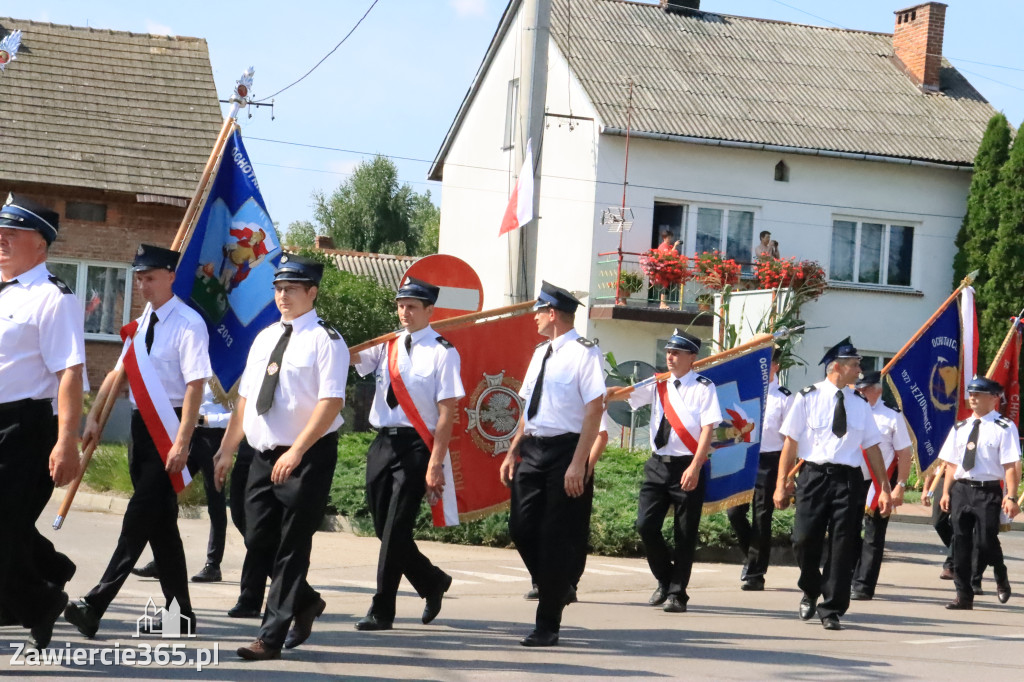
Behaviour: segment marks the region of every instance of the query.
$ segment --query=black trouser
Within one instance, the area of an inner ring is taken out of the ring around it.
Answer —
[[[262,608],[267,579],[269,579],[274,560],[274,551],[260,552],[254,551],[247,545],[247,549],[241,570],[239,604],[257,610]],[[250,470],[255,453],[247,440],[243,439],[240,444],[231,476],[229,497],[232,521],[244,540],[246,536],[245,494]]]
[[[430,456],[429,448],[413,428],[381,429],[368,450],[366,476],[366,493],[376,535],[381,541],[377,570],[377,586],[369,612],[388,622],[394,619],[397,592],[403,573],[421,597],[425,597],[438,589],[446,574],[434,565],[420,551],[413,538],[414,529],[426,490],[426,474]]]
[[[25,401],[0,405],[0,603],[7,614],[29,629],[40,623],[39,614],[46,611],[51,603],[60,598],[60,589],[47,580],[48,570],[40,568],[40,562],[46,559],[35,524],[41,512],[52,486],[49,476],[49,456],[57,440],[57,425],[50,400]]]
[[[338,433],[332,432],[319,439],[305,453],[299,465],[283,484],[273,484],[271,480],[272,468],[287,447],[256,453],[251,464],[245,498],[246,544],[250,551],[274,555],[271,584],[259,637],[270,647],[281,649],[295,613],[321,597],[306,583],[313,537],[321,522],[327,505],[337,459]]]
[[[588,554],[592,549],[589,542],[595,483],[592,475],[584,486],[584,491],[583,496],[586,509],[586,517],[585,528],[583,534],[583,540],[577,558],[577,569],[574,574],[571,583],[572,587],[576,588],[585,571]],[[586,472],[589,474],[593,472]]]
[[[536,613],[536,631],[558,633],[566,594],[579,568],[579,557],[585,550],[589,505],[585,496],[569,497],[565,491],[565,474],[572,461],[579,439],[579,434],[569,433],[551,437],[524,437],[520,442],[521,460],[515,468],[511,490],[510,535],[527,569],[538,583],[539,601]]]
[[[194,477],[198,471],[202,473],[210,524],[206,563],[219,566],[223,560],[227,520],[225,490],[218,491],[215,483],[213,458],[220,444],[226,429],[217,428],[197,427],[194,431],[190,446],[188,466],[190,472]]]
[[[863,519],[863,536],[856,564],[853,572],[852,591],[870,596],[874,595],[883,558],[885,538],[890,517],[884,516],[875,510],[869,514],[866,510]],[[871,486],[871,479],[863,482],[863,492],[865,501]],[[890,485],[894,488],[898,479],[898,472],[895,468],[890,478]]]
[[[640,490],[636,527],[643,541],[650,569],[659,583],[667,588],[667,594],[676,596],[685,604],[688,600],[687,589],[692,570],[706,485],[706,475],[702,468],[695,490],[683,492],[680,481],[684,472],[693,462],[693,456],[665,457],[653,454],[644,465],[645,477]],[[674,548],[670,551],[662,533],[662,528],[670,503],[674,508]]]
[[[769,564],[772,539],[772,521],[774,510],[774,495],[776,487],[781,452],[761,452],[753,496],[753,508],[752,521],[748,521],[747,514],[751,504],[738,505],[727,510],[727,515],[742,550],[746,557],[741,573],[741,580],[759,580],[763,582]]]
[[[974,547],[977,542],[977,564],[983,567],[989,565],[993,566],[997,583],[1006,582],[1007,570],[998,536],[1000,521],[1000,511],[1003,494],[999,481],[977,482],[959,480],[954,482],[950,494],[950,519],[953,531],[953,543],[954,582],[958,598],[968,603],[973,603],[973,591],[971,587]]]
[[[860,526],[865,502],[862,469],[858,467],[831,464],[823,465],[807,462],[798,480],[794,528],[792,538],[800,574],[798,585],[807,597],[814,601],[820,596],[825,598],[816,606],[818,618],[844,615],[849,606],[853,568],[859,545]],[[820,567],[823,553],[827,557],[823,572]]]
[[[178,499],[159,453],[138,410],[133,410],[131,417],[131,438],[128,451],[130,474],[134,490],[124,514],[121,531],[116,548],[98,584],[86,595],[85,600],[101,615],[107,610],[142,553],[147,543],[151,546],[154,558],[159,568],[159,581],[168,607],[175,598],[183,615],[193,616],[188,587],[188,579],[184,551],[177,523]],[[181,409],[175,409],[180,418]]]
[[[932,501],[932,524],[947,550],[943,566],[952,571],[954,567],[953,558],[953,530],[949,512],[942,511],[941,507],[937,500]],[[972,560],[972,584],[977,586],[981,584],[986,565],[978,561],[978,544],[975,542]]]

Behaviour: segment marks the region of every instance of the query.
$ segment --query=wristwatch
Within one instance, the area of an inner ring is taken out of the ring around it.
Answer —
[[[201,413],[198,417],[197,421],[197,425],[201,427],[206,427],[207,423],[207,420],[206,415],[202,414]]]
[[[900,487],[906,489],[907,485],[906,481],[897,481],[896,485]]]

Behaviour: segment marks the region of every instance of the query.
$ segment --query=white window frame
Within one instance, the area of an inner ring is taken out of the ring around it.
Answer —
[[[505,123],[503,133],[503,143],[501,149],[505,151],[513,149],[515,145],[515,127],[518,116],[519,98],[519,88],[520,82],[519,78],[515,78],[508,81],[507,90]]]
[[[758,227],[760,223],[760,208],[755,206],[722,204],[699,202],[686,202],[687,208],[685,217],[686,227],[685,253],[691,256],[697,254],[696,247],[699,209],[704,208],[722,210],[722,219],[720,223],[719,242],[718,250],[724,257],[728,257],[726,250],[728,234],[728,221],[730,211],[739,211],[753,213],[751,244],[751,251],[746,257],[738,259],[743,263],[749,263],[754,261],[754,251],[757,243]],[[665,200],[659,200],[659,203],[670,203]]]
[[[74,291],[83,310],[86,303],[86,298],[83,294],[87,285],[87,277],[88,267],[95,267],[120,269],[125,271],[125,287],[121,326],[131,321],[132,294],[134,281],[131,265],[121,262],[101,261],[61,257],[47,258],[47,264],[53,263],[77,266],[77,272],[76,283],[67,282]],[[83,337],[88,341],[121,341],[119,333],[108,334],[104,333],[87,333]]]
[[[888,279],[888,271],[891,227],[909,227],[915,236],[919,234],[920,223],[913,221],[894,221],[889,219],[844,215],[833,215],[830,229],[828,275],[828,280],[846,286],[904,289],[913,289],[915,278],[914,256],[917,244],[912,248],[909,262],[910,275],[908,284],[889,284]],[[833,270],[832,256],[835,225],[836,221],[855,222],[854,258],[852,280],[837,280],[832,278]],[[879,282],[859,282],[862,227],[865,223],[883,226],[883,235],[881,247],[879,267]]]

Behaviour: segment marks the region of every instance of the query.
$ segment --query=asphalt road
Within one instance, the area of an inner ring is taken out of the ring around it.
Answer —
[[[1014,588],[1020,591],[1004,606],[997,602],[990,572],[973,612],[946,612],[942,606],[953,596],[952,583],[938,580],[942,552],[930,526],[894,522],[876,599],[854,603],[839,632],[825,632],[817,621],[801,622],[797,616],[796,568],[772,567],[764,593],[740,592],[737,565],[700,564],[695,567],[688,613],[669,614],[645,604],[655,584],[643,560],[591,557],[580,590],[580,602],[567,608],[559,647],[530,651],[517,643],[531,628],[535,604],[521,599],[529,583],[516,551],[424,543],[425,553],[455,578],[439,618],[427,627],[418,621],[424,603],[403,583],[394,631],[375,633],[356,632],[352,624],[366,612],[373,591],[378,542],[344,533],[321,533],[316,536],[310,579],[329,603],[310,640],[278,661],[251,664],[237,659],[234,649],[255,639],[259,621],[229,619],[224,612],[236,601],[243,548],[239,535],[229,526],[224,583],[193,585],[192,597],[198,616],[198,637],[186,640],[133,638],[148,597],[160,603],[159,583],[131,576],[91,641],[62,620],[57,623],[52,650],[87,658],[89,649],[131,650],[139,656],[143,646],[178,645],[183,659],[195,658],[201,649],[217,649],[218,661],[197,672],[194,667],[106,665],[97,651],[91,664],[14,665],[11,658],[24,634],[19,628],[0,628],[4,656],[0,675],[35,678],[268,680],[319,679],[522,679],[526,678],[805,679],[1017,679],[1024,627],[1024,532],[1002,535]],[[99,577],[113,549],[122,519],[114,514],[74,511],[59,532],[43,529],[80,567],[68,590],[73,599],[83,595]],[[200,569],[205,555],[207,522],[180,520],[191,572]],[[41,518],[45,524],[54,518],[52,505]]]

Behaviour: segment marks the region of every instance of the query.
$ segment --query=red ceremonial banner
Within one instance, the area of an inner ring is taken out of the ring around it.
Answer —
[[[449,447],[453,472],[460,521],[475,520],[508,508],[510,492],[499,480],[498,470],[506,455],[524,408],[518,393],[536,345],[542,341],[532,315],[524,314],[519,316],[480,323],[442,333],[458,349],[461,359],[461,377],[467,396],[461,400]]]
[[[1022,346],[1021,326],[1014,320],[1015,326],[1014,333],[998,361],[994,370],[989,378],[999,382],[1004,388],[1005,402],[1000,411],[1003,416],[1013,421],[1015,425],[1019,425],[1020,405],[1019,362]]]

